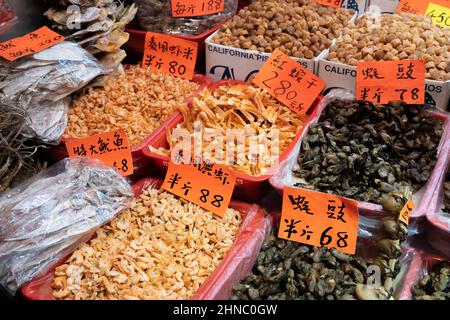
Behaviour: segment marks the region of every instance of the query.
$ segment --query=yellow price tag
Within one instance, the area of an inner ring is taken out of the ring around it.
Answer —
[[[444,28],[450,28],[450,8],[445,7],[434,3],[430,3],[427,8],[425,15],[425,16],[433,18],[432,19],[433,23],[438,25]]]

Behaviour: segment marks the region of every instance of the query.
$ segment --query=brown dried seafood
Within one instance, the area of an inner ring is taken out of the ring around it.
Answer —
[[[450,300],[450,283],[449,279],[450,273],[450,263],[447,261],[439,262],[432,266],[430,274],[425,275],[412,287],[412,292],[416,300]]]
[[[252,2],[249,6],[239,11],[239,13],[221,27],[219,33],[213,38],[213,42],[224,45],[245,49],[256,50],[269,53],[277,48],[290,56],[310,59],[316,57],[325,49],[330,47],[333,39],[337,37],[355,13],[353,10],[322,6],[311,0],[258,0]]]
[[[180,200],[169,193],[153,189],[149,189],[136,199],[135,205],[123,212],[110,223],[97,231],[97,236],[88,243],[80,246],[69,258],[66,263],[56,268],[53,283],[53,296],[58,299],[94,300],[113,299],[189,299],[214,270],[227,253],[233,243],[242,220],[241,214],[235,210],[228,208],[224,218],[217,218],[211,213],[191,203]]]
[[[239,284],[234,287],[231,299],[270,300],[356,300],[384,300],[389,299],[393,292],[394,279],[401,269],[399,261],[400,251],[392,249],[373,258],[365,258],[345,254],[335,249],[319,248],[277,238],[272,235],[263,245],[252,272]],[[382,238],[379,242],[386,241],[399,242],[405,238],[407,231],[405,226],[398,223],[392,216],[382,223],[382,230],[390,229],[392,237]],[[381,284],[377,284],[370,276],[379,270]],[[392,233],[394,224],[396,232]]]
[[[224,0],[224,11],[220,13],[205,16],[191,17],[172,17],[172,9],[170,0],[135,0],[135,2],[138,6],[138,12],[137,14],[140,26],[145,30],[149,31],[181,35],[198,35],[213,28],[231,17],[236,13],[238,5],[238,0]],[[208,5],[212,3],[212,1],[208,1]]]
[[[125,51],[121,50],[121,46],[127,42],[129,38],[129,34],[124,31],[125,27],[135,16],[137,9],[135,5],[125,6],[122,1],[108,0],[55,0],[49,1],[52,7],[45,12],[45,16],[53,23],[53,28],[58,32],[65,36],[67,40],[74,41],[81,45],[97,57],[104,67],[112,70],[116,70],[126,55]]]
[[[420,110],[420,106],[412,106],[397,102],[382,106],[360,101],[347,101],[335,100],[328,105],[323,112],[318,123],[311,126],[307,135],[303,140],[297,162],[293,169],[295,186],[339,195],[359,200],[381,204],[388,211],[399,212],[408,198],[426,183],[436,162],[437,149],[443,132],[442,122]]]
[[[333,61],[337,61],[354,66],[360,61],[395,61],[407,59],[415,60],[420,59],[424,60],[426,64],[426,78],[440,81],[450,80],[450,29],[441,27],[432,23],[431,18],[413,14],[405,14],[391,14],[375,17],[367,14],[362,16],[343,30],[343,34],[330,49],[327,59]]]

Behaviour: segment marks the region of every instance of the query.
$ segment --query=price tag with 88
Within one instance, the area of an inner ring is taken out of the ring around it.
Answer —
[[[408,104],[423,104],[425,100],[425,62],[422,60],[401,60],[398,61],[358,62],[357,67],[356,92],[357,99],[364,100],[379,104],[385,104],[391,101],[403,101]]]
[[[80,156],[98,159],[107,165],[114,167],[121,175],[126,176],[133,174],[133,164],[130,145],[124,131],[120,129],[93,136],[80,139],[72,139],[66,142],[66,148],[70,157],[75,157]]]
[[[302,65],[283,53],[278,49],[276,49],[261,69],[253,80],[256,85],[262,89],[267,89],[271,95],[279,101],[299,114],[305,114],[318,96],[326,85],[322,80],[302,66]]]
[[[355,254],[358,231],[359,216],[358,218],[358,202],[354,200],[310,190],[293,188],[286,187],[283,192],[283,199],[282,212],[278,236],[280,238],[315,246],[326,246],[329,248],[335,248],[345,253],[351,254]]]
[[[433,3],[430,3],[425,14],[425,16],[433,18],[432,19],[433,23],[439,25],[444,28],[450,28],[450,8],[448,7],[441,6],[437,4]],[[450,0],[448,3],[449,7],[450,5]]]
[[[12,39],[8,41],[0,43],[0,56],[10,61],[13,61],[24,56],[36,53],[48,48],[64,40],[64,37],[46,27],[42,27],[19,38]]]
[[[168,35],[151,32],[146,32],[143,60],[141,66],[144,68],[149,68],[153,71],[157,71],[183,78],[185,79],[192,80],[194,73],[196,62],[198,48],[197,47],[197,43]]]
[[[328,6],[336,8],[340,8],[342,5],[342,1],[344,0],[314,0],[315,2],[325,6]]]
[[[175,163],[171,157],[166,175],[162,187],[163,189],[195,204],[221,217],[224,217],[232,196],[236,180],[235,176],[224,166],[218,165],[206,160],[200,161],[190,161],[187,163]]]
[[[219,13],[224,11],[224,0],[171,0],[172,14],[173,17],[189,17],[202,16]]]

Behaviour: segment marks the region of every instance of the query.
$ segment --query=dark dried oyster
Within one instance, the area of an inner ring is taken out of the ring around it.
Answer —
[[[450,283],[449,279],[450,271],[450,263],[447,261],[439,262],[432,266],[430,273],[424,276],[412,287],[412,292],[416,300],[450,300]]]

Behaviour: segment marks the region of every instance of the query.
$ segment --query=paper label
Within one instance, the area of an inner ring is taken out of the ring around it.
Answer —
[[[172,14],[173,17],[189,17],[202,16],[220,13],[224,11],[224,0],[171,0]]]
[[[358,202],[354,200],[310,190],[285,187],[283,193],[283,197],[282,212],[278,236],[280,238],[315,246],[325,246],[329,248],[335,248],[345,253],[354,254],[356,249],[356,244],[358,233],[358,225],[359,221],[358,210]]]
[[[433,23],[438,25],[444,28],[450,28],[450,9],[449,7],[445,7],[434,3],[430,3],[426,11],[425,16],[433,18],[432,19]],[[450,1],[449,4],[450,6]]]
[[[336,8],[340,8],[342,5],[342,1],[344,0],[313,0],[317,3],[322,5]]]
[[[157,71],[190,80],[192,80],[194,74],[198,49],[197,47],[197,43],[168,35],[151,32],[146,32],[143,60],[141,66],[144,68],[149,68],[153,71]]]
[[[409,218],[411,214],[415,207],[415,205],[411,197],[408,200],[400,212],[399,216],[398,217],[399,221],[400,221],[407,225],[409,224]]]
[[[44,50],[60,42],[64,41],[64,37],[53,31],[47,27],[41,27],[41,28],[27,34],[21,37],[12,39],[5,42],[0,43],[0,56],[10,61],[13,61],[24,56],[30,55]]]
[[[122,176],[127,176],[133,174],[133,163],[130,146],[124,130],[120,129],[93,136],[86,137],[86,138],[70,140],[66,142],[66,147],[70,158],[80,156],[91,158],[95,158],[110,166],[114,167]]]
[[[261,69],[253,80],[256,85],[262,89],[266,89],[276,99],[299,114],[305,114],[322,91],[326,84],[318,77],[278,49],[276,49]]]

